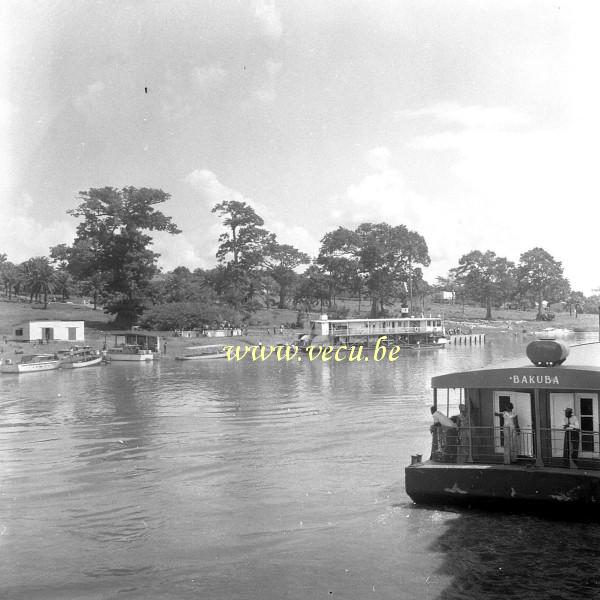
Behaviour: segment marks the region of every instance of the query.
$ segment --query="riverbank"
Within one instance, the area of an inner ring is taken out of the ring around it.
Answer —
[[[19,342],[12,339],[13,326],[22,322],[38,319],[61,320],[85,320],[85,344],[97,348],[109,347],[114,343],[113,333],[116,328],[112,322],[112,318],[100,309],[94,310],[90,305],[67,302],[50,303],[45,310],[40,304],[4,300],[0,302],[0,340],[7,340],[0,345],[0,351],[6,355],[18,353],[53,352],[69,348],[73,342],[51,342],[46,344]],[[571,315],[564,313],[557,313],[553,321],[535,321],[536,311],[496,310],[492,320],[484,319],[485,309],[478,307],[441,304],[426,305],[425,315],[432,314],[443,318],[447,329],[474,334],[484,333],[490,337],[513,335],[534,336],[536,332],[549,328],[564,329],[575,331],[598,331],[598,314]],[[297,311],[286,309],[260,310],[251,317],[253,325],[248,327],[244,336],[223,338],[205,337],[178,337],[172,332],[161,331],[149,332],[161,336],[161,351],[166,341],[166,354],[161,352],[161,357],[168,359],[189,352],[187,347],[222,343],[233,344],[265,344],[292,343],[307,330],[309,320],[319,318],[321,312],[314,312],[306,315],[303,328],[292,328],[297,316]],[[355,314],[349,314],[347,318],[356,318]],[[349,309],[356,309],[350,301]],[[362,319],[368,316],[361,311]],[[400,313],[392,307],[391,312]]]

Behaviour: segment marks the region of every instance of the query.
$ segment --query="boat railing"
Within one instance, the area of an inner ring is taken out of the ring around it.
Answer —
[[[331,333],[337,335],[374,335],[397,334],[426,333],[445,333],[442,327],[365,327],[338,326],[333,325],[331,329]]]
[[[540,428],[540,439],[536,440],[536,432],[530,428],[521,428],[517,430],[506,427],[446,427],[439,425],[431,426],[432,438],[431,460],[435,462],[466,464],[533,464],[540,467],[581,468],[600,470],[600,431],[566,431],[561,428]]]

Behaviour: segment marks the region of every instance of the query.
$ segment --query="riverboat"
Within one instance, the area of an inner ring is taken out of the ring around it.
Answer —
[[[63,352],[60,358],[60,368],[74,369],[98,365],[104,360],[101,352],[90,347],[85,347],[83,348],[76,348]]]
[[[227,352],[224,345],[220,344],[221,345],[211,345],[191,346],[185,349],[192,352],[189,354],[175,356],[175,360],[204,360],[221,359],[227,357]]]
[[[30,355],[22,355],[19,362],[15,362],[11,359],[4,359],[0,365],[0,372],[5,373],[23,373],[53,370],[58,369],[60,365],[60,358],[55,354],[32,354]]]
[[[556,340],[534,340],[527,347],[526,352],[532,364],[514,364],[432,377],[434,424],[431,428],[433,441],[430,460],[423,462],[420,455],[413,455],[411,464],[405,468],[406,492],[416,504],[451,505],[482,505],[502,508],[551,509],[552,514],[582,513],[590,511],[597,517],[600,513],[600,366],[564,363],[570,351],[564,343]],[[435,424],[440,392],[445,391],[448,399],[452,389],[458,394],[459,414],[450,420],[444,415]],[[576,362],[585,359],[590,348],[573,348]],[[574,420],[565,409],[571,409]]]
[[[304,335],[299,338],[299,344],[302,349],[315,345],[346,346],[360,345],[366,347],[374,347],[380,337],[386,336],[386,344],[414,349],[429,348],[443,348],[448,342],[442,317],[410,317],[367,319],[328,319],[326,315],[322,315],[320,319],[311,321],[310,333]]]
[[[160,338],[156,335],[143,333],[138,331],[132,332],[127,331],[113,333],[115,339],[114,346],[105,351],[106,360],[113,361],[118,361],[141,362],[153,360],[160,352]]]

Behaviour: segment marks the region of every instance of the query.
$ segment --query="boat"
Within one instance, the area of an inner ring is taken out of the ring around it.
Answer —
[[[139,362],[154,360],[154,353],[150,350],[142,347],[136,344],[122,344],[108,349],[105,354],[106,360],[111,361],[122,361]]]
[[[219,344],[214,345],[189,346],[185,349],[192,351],[188,354],[174,356],[176,360],[206,360],[227,358],[226,346]]]
[[[11,359],[4,359],[0,365],[0,372],[5,373],[22,373],[43,371],[59,369],[60,363],[60,358],[55,354],[23,354],[19,362],[15,362]]]
[[[575,359],[571,365],[566,362],[570,349],[562,342],[555,340],[533,340],[526,348],[529,365],[521,361],[502,366],[436,376],[432,378],[434,424],[432,428],[432,446],[430,459],[423,462],[421,454],[414,454],[405,470],[406,492],[415,503],[430,505],[482,505],[491,507],[547,510],[557,515],[592,513],[600,516],[600,366],[587,366],[590,348],[572,348]],[[450,419],[444,415],[435,424],[440,394],[445,390],[448,399],[452,390],[458,390],[459,415]],[[571,409],[577,421],[567,428],[567,409]]]
[[[78,348],[77,347],[61,353],[60,360],[60,368],[70,368],[72,369],[98,365],[104,360],[101,352],[90,347]]]
[[[574,333],[573,331],[565,328],[554,328],[550,327],[535,331],[534,334],[537,337],[543,339],[551,339],[568,337]]]
[[[320,319],[311,321],[310,332],[299,337],[298,342],[300,348],[304,350],[311,346],[362,346],[367,348],[374,347],[378,339],[385,337],[386,344],[411,349],[436,348],[444,348],[448,342],[442,317],[398,317],[354,319],[328,319],[327,315],[321,315]]]

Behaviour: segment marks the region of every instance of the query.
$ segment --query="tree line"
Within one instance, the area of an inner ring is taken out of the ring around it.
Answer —
[[[280,242],[275,234],[264,228],[264,221],[248,203],[233,200],[217,203],[211,210],[222,220],[223,231],[218,240],[215,268],[191,270],[183,266],[162,274],[157,265],[159,255],[152,251],[152,231],[164,231],[176,236],[182,230],[156,207],[171,197],[160,189],[127,187],[121,188],[93,188],[79,193],[80,205],[66,212],[79,220],[74,243],[51,247],[47,258],[39,255],[16,266],[0,253],[0,280],[7,298],[25,295],[48,306],[48,296],[59,295],[65,300],[72,292],[92,298],[94,309],[100,304],[122,327],[138,323],[157,329],[189,329],[223,321],[240,324],[262,307],[292,307],[303,312],[325,307],[332,316],[344,317],[347,311],[336,304],[340,295],[357,299],[360,311],[363,300],[368,301],[372,318],[386,315],[391,305],[399,302],[409,307],[436,289],[452,291],[465,302],[479,302],[487,308],[487,318],[492,318],[492,308],[511,301],[520,306],[536,304],[541,317],[543,301],[564,300],[583,307],[585,296],[571,290],[560,263],[540,247],[523,253],[517,265],[491,251],[473,251],[461,257],[457,266],[431,286],[424,280],[422,269],[431,263],[425,237],[403,225],[392,226],[386,223],[363,223],[354,229],[340,227],[323,235],[318,255],[313,258],[289,244]]]

